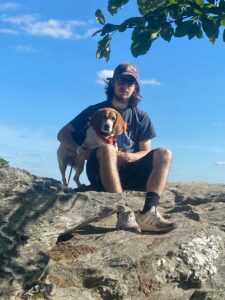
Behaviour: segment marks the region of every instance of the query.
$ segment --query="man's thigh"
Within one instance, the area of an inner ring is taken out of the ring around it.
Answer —
[[[124,190],[130,190],[145,191],[146,187],[147,181],[151,173],[153,166],[153,160],[154,150],[153,150],[140,159],[134,162],[130,162],[126,163],[120,167],[119,173],[122,186]],[[86,165],[86,170],[88,178],[91,184],[96,191],[104,191],[104,188],[101,182],[100,177],[99,164],[97,158],[97,148],[91,152],[90,157]]]
[[[127,190],[144,191],[146,190],[146,185],[153,168],[153,161],[154,151],[156,150],[153,150],[140,159],[134,162],[127,163],[121,167],[119,172],[120,174],[121,183],[123,187],[123,189]]]

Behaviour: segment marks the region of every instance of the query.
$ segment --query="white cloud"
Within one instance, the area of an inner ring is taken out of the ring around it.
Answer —
[[[217,165],[225,166],[225,161],[220,161],[216,162],[216,166]]]
[[[101,70],[97,72],[97,78],[96,83],[101,84],[103,85],[108,77],[112,77],[113,76],[113,72],[115,71],[108,69],[103,69],[105,70]]]
[[[28,54],[29,53],[37,53],[37,49],[36,49],[31,45],[17,45],[15,48],[16,51],[22,53]]]
[[[8,34],[15,35],[19,33],[15,30],[6,28],[0,28],[0,33]]]
[[[0,4],[0,11],[12,10],[19,9],[17,8],[21,7],[21,5],[17,3],[13,2],[7,2]]]
[[[49,36],[54,38],[71,39],[76,38],[80,38],[80,36],[74,33],[73,30],[73,26],[74,26],[73,22],[68,21],[66,22],[61,21],[52,19],[47,20],[49,21],[36,21],[29,24],[27,24],[26,30],[29,34],[37,36]]]
[[[160,86],[162,83],[154,78],[152,79],[141,79],[140,82],[141,85],[155,85]]]
[[[77,20],[66,20],[68,21],[54,19],[42,20],[39,14],[28,14],[26,15],[22,15],[10,17],[11,16],[2,16],[2,21],[12,26],[14,30],[16,30],[21,33],[26,33],[33,36],[46,36],[58,39],[72,39],[76,40],[85,39],[91,36],[91,34],[97,29],[91,28],[85,29],[83,33],[77,33],[76,30],[77,27],[83,27],[88,25],[88,23],[83,21]]]
[[[2,22],[9,23],[15,25],[28,25],[30,24],[39,18],[39,15],[37,14],[26,14],[28,15],[24,15],[12,16],[2,15],[1,18]]]

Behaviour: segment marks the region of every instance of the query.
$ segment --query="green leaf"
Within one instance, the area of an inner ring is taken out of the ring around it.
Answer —
[[[219,33],[219,27],[210,19],[205,17],[203,18],[202,19],[202,25],[203,31],[204,31],[206,35],[213,44],[218,37]]]
[[[182,8],[183,6],[179,4],[175,4],[177,5],[173,5],[170,7],[168,7],[168,12],[170,16],[174,19],[176,24],[180,23],[182,20],[182,18],[184,14],[184,12]]]
[[[121,32],[125,31],[128,28],[132,28],[138,26],[144,26],[145,20],[143,17],[132,17],[127,19],[120,25],[118,30]]]
[[[110,57],[110,51],[111,53],[110,44],[110,40],[112,39],[111,35],[107,34],[105,37],[98,42],[98,46],[96,54],[96,57],[99,59],[103,57],[105,57],[106,61],[108,61]]]
[[[200,7],[204,7],[204,0],[195,0],[195,1]]]
[[[177,37],[183,37],[189,33],[191,28],[193,24],[193,22],[189,20],[190,21],[185,21],[178,24],[176,28],[174,36]]]
[[[196,9],[195,7],[194,12],[196,15],[202,15],[203,11],[200,9]]]
[[[178,0],[168,0],[168,6],[173,5],[178,3]]]
[[[150,48],[152,43],[152,32],[150,29],[142,27],[136,27],[133,31],[132,36],[131,51],[133,56],[135,57],[146,54]]]
[[[149,13],[154,11],[160,7],[164,5],[166,8],[166,1],[164,0],[137,0],[139,12],[142,14],[140,15],[145,15],[149,14]]]
[[[198,31],[198,29],[199,29],[197,24],[195,23],[197,22],[191,22],[190,27],[189,26],[187,34],[189,39],[189,40],[193,38],[197,35]]]
[[[108,11],[112,14],[110,15],[115,15],[117,13],[118,9],[122,8],[125,4],[129,2],[129,0],[108,0]]]
[[[105,24],[105,18],[101,10],[99,9],[97,9],[95,13],[96,18],[97,22],[103,25]]]
[[[174,34],[174,30],[171,24],[170,23],[166,23],[161,29],[160,34],[161,37],[165,40],[169,42],[170,42],[171,39]]]
[[[154,29],[160,28],[162,26],[167,22],[168,16],[168,12],[165,10],[160,9],[156,11],[158,12],[156,14],[156,12],[146,16],[145,18],[148,23],[148,27]]]
[[[224,28],[223,35],[223,40],[225,43],[225,30]]]
[[[220,0],[219,5],[220,8],[224,10],[225,8],[225,0]]]
[[[225,18],[223,18],[220,22],[221,25],[224,26],[225,26]]]
[[[174,36],[178,37],[182,37],[186,35],[188,36],[189,40],[195,37],[195,36],[198,38],[202,38],[203,36],[202,27],[201,29],[201,24],[202,23],[190,20],[189,20],[184,22],[183,22],[178,25],[175,32]]]

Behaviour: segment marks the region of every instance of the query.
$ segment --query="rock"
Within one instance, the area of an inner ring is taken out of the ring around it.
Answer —
[[[24,290],[31,288],[45,274],[49,261],[48,251],[55,245],[59,235],[80,225],[95,221],[116,212],[118,205],[124,205],[125,201],[124,197],[119,197],[115,194],[96,193],[92,192],[79,194],[79,193],[74,194],[69,190],[62,187],[60,183],[52,179],[46,178],[39,178],[28,173],[22,170],[10,168],[2,168],[0,171],[0,195],[1,199],[0,204],[1,225],[0,240],[0,254],[1,258],[0,273],[0,296],[13,295],[18,292],[18,286]]]
[[[116,212],[120,206],[127,204],[135,211],[141,208],[144,202],[145,193],[128,191],[120,194],[89,192],[75,192],[62,186],[57,180],[37,177],[24,170],[12,168],[0,168],[0,299],[79,299],[84,300],[111,299],[134,300],[138,299],[165,300],[225,299],[225,250],[224,245],[225,185],[215,185],[204,183],[174,183],[168,184],[161,199],[161,212],[167,216],[177,220],[178,228],[167,234],[140,234],[115,230]]]

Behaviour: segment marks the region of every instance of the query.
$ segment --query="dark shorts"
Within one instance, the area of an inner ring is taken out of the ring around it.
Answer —
[[[121,183],[124,190],[142,191],[146,191],[146,184],[153,167],[153,160],[154,150],[153,150],[140,159],[134,162],[128,162],[120,167],[119,172]],[[100,179],[99,168],[99,164],[96,156],[97,152],[97,149],[93,150],[89,159],[86,165],[86,170],[88,178],[94,190],[99,191],[104,191],[104,188],[102,184]]]

